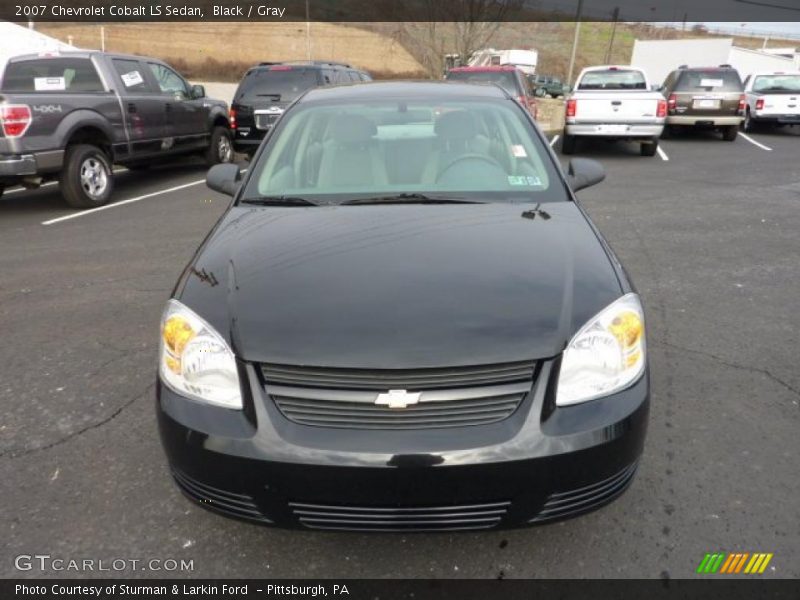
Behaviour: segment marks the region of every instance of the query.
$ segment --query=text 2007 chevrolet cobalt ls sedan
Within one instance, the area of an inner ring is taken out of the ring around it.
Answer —
[[[208,186],[236,197],[182,275],[163,315],[157,403],[161,435],[175,480],[185,495],[207,509],[259,523],[318,529],[377,530],[459,530],[517,526],[573,516],[610,502],[631,483],[643,445],[648,414],[649,386],[642,305],[624,271],[572,193],[604,178],[600,165],[575,159],[566,177],[527,112],[499,87],[442,83],[380,83],[311,90],[290,107],[270,133],[242,181],[235,165],[219,165],[208,172]]]

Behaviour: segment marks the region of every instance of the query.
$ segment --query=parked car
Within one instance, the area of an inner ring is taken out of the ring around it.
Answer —
[[[508,65],[500,66],[467,66],[450,69],[445,76],[445,80],[484,84],[497,84],[507,91],[523,105],[536,119],[538,110],[536,100],[527,78],[521,70],[514,66]]]
[[[157,400],[160,433],[175,482],[188,498],[211,511],[261,524],[315,529],[386,530],[462,530],[529,525],[574,516],[601,506],[623,493],[633,478],[643,446],[648,415],[649,387],[643,308],[626,273],[573,194],[604,179],[603,167],[589,159],[573,159],[566,175],[531,116],[500,87],[437,82],[382,82],[312,89],[286,110],[243,176],[236,165],[217,165],[206,175],[209,188],[235,197],[182,275],[162,317]]]
[[[569,89],[559,78],[548,75],[539,74],[535,75],[527,75],[529,83],[535,95],[549,96],[556,98],[565,96]]]
[[[723,140],[732,141],[736,139],[739,127],[743,120],[745,105],[744,89],[738,71],[727,64],[719,67],[693,68],[683,66],[671,72],[665,80],[662,88],[668,104],[665,135],[680,133],[684,128],[713,129],[722,132]]]
[[[566,154],[574,154],[579,137],[589,137],[631,141],[640,143],[640,151],[643,156],[653,156],[657,153],[658,141],[663,129],[667,108],[666,102],[661,93],[652,90],[646,74],[643,70],[633,67],[611,65],[585,68],[579,75],[574,91],[567,97],[564,135],[562,142],[562,151]]]
[[[759,125],[783,126],[788,125],[792,126],[800,124],[800,71],[793,72],[773,72],[757,73],[747,77],[744,84],[745,90],[745,112],[742,126],[745,131],[750,131]]]
[[[297,61],[278,63],[263,63],[248,70],[239,84],[233,99],[230,114],[230,118],[234,132],[234,147],[238,151],[252,157],[265,135],[292,101],[310,88],[328,85],[371,81],[371,76],[366,72],[342,63],[326,61]]]
[[[225,102],[206,98],[204,87],[190,84],[165,62],[147,57],[88,51],[73,51],[46,55],[28,55],[10,59],[5,69],[0,95],[0,189],[14,185],[37,187],[44,181],[58,179],[64,199],[72,206],[82,208],[101,206],[110,200],[113,188],[112,164],[119,164],[134,168],[144,167],[170,156],[201,153],[209,165],[232,161],[233,154]]]

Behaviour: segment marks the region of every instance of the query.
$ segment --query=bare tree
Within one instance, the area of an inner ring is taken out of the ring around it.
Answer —
[[[524,0],[419,0],[409,4],[415,8],[411,19],[401,24],[401,30],[410,48],[433,78],[441,75],[444,68],[444,54],[455,53],[466,61],[472,53],[487,46],[502,23],[508,20],[522,7]],[[426,22],[419,22],[420,17]]]

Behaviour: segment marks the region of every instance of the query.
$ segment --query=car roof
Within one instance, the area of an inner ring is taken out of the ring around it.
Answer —
[[[752,74],[753,77],[764,76],[780,76],[785,75],[796,76],[800,75],[800,70],[787,70],[785,71],[764,71],[756,72]]]
[[[104,56],[112,58],[116,58],[132,60],[144,60],[162,63],[165,62],[160,59],[154,57],[114,52],[105,52],[97,50],[80,50],[60,51],[55,50],[51,51],[45,51],[38,53],[30,53],[13,56],[8,61],[9,63],[34,59],[44,59],[75,58],[88,59],[94,56]]]
[[[519,70],[515,65],[486,65],[484,66],[467,66],[455,67],[449,70],[449,72],[506,72]]]
[[[355,101],[385,98],[404,98],[413,99],[423,97],[429,98],[456,99],[464,97],[506,99],[512,97],[499,86],[491,85],[478,85],[467,83],[444,81],[378,81],[312,88],[301,97],[300,102],[323,101]]]

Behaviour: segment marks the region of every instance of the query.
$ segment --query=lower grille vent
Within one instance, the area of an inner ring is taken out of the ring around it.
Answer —
[[[230,516],[263,523],[272,523],[261,512],[256,505],[251,496],[222,490],[200,482],[177,470],[173,469],[172,474],[181,491],[192,500],[211,510]]]
[[[388,508],[327,505],[293,502],[289,503],[290,508],[301,524],[309,528],[318,529],[364,531],[434,531],[487,529],[498,525],[507,512],[510,502],[503,501],[490,503],[450,506]]]

